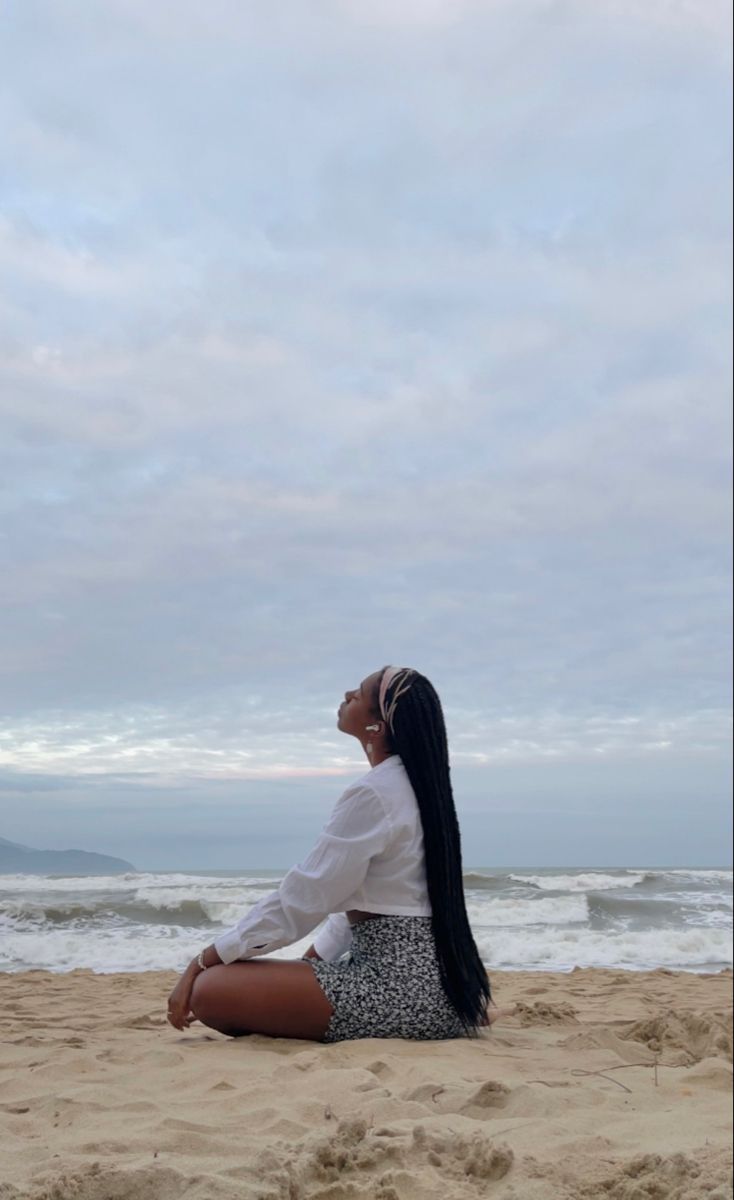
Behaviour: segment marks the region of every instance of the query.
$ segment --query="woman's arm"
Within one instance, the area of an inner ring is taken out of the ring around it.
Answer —
[[[223,961],[219,955],[213,943],[204,949],[202,956],[204,967],[208,968],[215,965],[222,964]],[[197,967],[197,974],[202,969],[199,967],[198,956],[191,961]]]
[[[199,965],[198,955],[194,957],[183,971],[182,976],[186,976],[191,978],[192,982],[201,971],[215,965],[224,963],[213,943],[204,949],[202,953],[203,967]]]
[[[201,956],[205,967],[200,966],[198,956],[192,959],[181,975],[169,997],[167,1015],[169,1021],[175,1028],[182,1029],[187,1028],[194,1018],[190,1010],[190,1003],[194,982],[197,976],[203,970],[223,962],[213,944],[204,949]]]
[[[314,958],[324,961],[336,961],[352,944],[352,929],[347,916],[344,912],[331,914],[317,934],[312,945],[303,957]]]
[[[255,957],[289,945],[305,936],[331,913],[346,919],[339,910],[365,879],[371,859],[383,851],[392,839],[391,823],[382,801],[372,788],[362,783],[347,789],[340,798],[318,841],[308,856],[286,874],[279,887],[256,904],[237,925],[216,936],[213,945],[223,963]]]

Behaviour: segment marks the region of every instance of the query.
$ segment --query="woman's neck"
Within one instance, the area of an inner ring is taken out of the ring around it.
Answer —
[[[395,751],[380,750],[374,751],[371,758],[368,757],[371,767],[375,767],[390,757],[395,756]]]

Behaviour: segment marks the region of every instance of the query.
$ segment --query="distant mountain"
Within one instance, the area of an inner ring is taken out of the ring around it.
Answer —
[[[60,851],[35,849],[0,838],[0,874],[26,873],[31,874],[110,874],[136,871],[135,867],[125,860],[107,855],[73,849]]]

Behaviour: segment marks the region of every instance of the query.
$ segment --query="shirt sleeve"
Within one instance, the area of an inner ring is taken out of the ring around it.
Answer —
[[[333,961],[341,956],[350,946],[352,942],[352,928],[344,912],[331,914],[323,928],[318,931],[313,941],[313,947],[321,959],[328,961]]]
[[[287,946],[305,936],[328,915],[339,911],[340,907],[364,881],[371,859],[386,849],[393,835],[390,819],[380,798],[372,788],[363,783],[347,788],[338,801],[316,844],[306,858],[288,871],[277,889],[257,903],[236,925],[216,937],[213,943],[223,963],[254,957]]]

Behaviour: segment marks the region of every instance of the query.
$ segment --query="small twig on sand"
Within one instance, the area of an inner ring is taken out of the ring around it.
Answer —
[[[608,1072],[635,1067],[648,1067],[653,1065],[655,1069],[655,1086],[657,1086],[657,1058],[652,1065],[650,1062],[640,1063],[628,1063],[607,1067],[602,1070],[593,1071],[577,1068],[571,1070],[571,1074],[577,1076],[598,1076],[607,1079],[631,1094],[632,1089],[623,1084],[618,1080],[610,1078],[607,1073]]]

